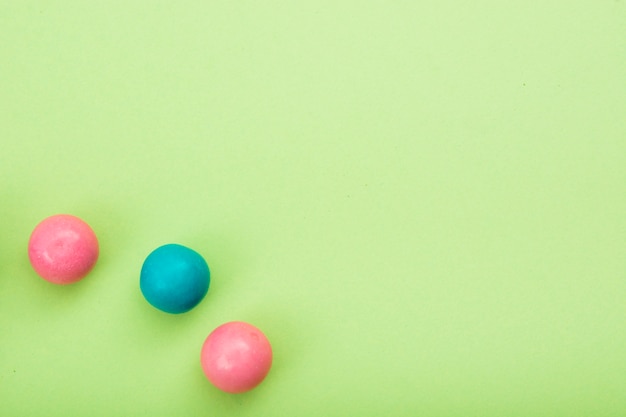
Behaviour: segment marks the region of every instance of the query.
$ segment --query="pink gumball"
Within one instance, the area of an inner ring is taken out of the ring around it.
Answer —
[[[207,377],[217,388],[229,393],[241,393],[253,389],[262,382],[270,370],[272,362],[272,351],[270,343],[264,334],[257,328],[250,324],[243,322],[229,322],[218,327],[208,336],[203,345],[201,353],[201,362],[203,370]]]
[[[57,284],[69,284],[78,281],[87,275],[95,265],[99,254],[99,245],[95,234],[88,224],[74,216],[61,214],[49,217],[45,219],[36,226],[30,237],[28,248],[28,253],[31,264],[37,273],[47,281]]]

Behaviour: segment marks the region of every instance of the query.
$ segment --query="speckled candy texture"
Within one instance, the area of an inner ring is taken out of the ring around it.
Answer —
[[[261,383],[269,372],[272,364],[272,349],[268,339],[259,329],[248,323],[235,321],[223,324],[217,328],[206,338],[201,351],[201,363],[203,370],[209,381],[221,390],[230,393],[241,393],[251,390]]]
[[[86,276],[95,265],[99,254],[99,245],[96,235],[89,225],[79,218],[71,215],[61,214],[47,217],[37,225],[30,236],[28,247],[28,253],[31,265],[42,278],[54,284],[70,284],[78,281]]]

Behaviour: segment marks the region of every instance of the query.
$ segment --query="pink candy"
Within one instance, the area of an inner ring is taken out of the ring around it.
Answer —
[[[28,248],[28,253],[31,264],[37,273],[47,281],[57,284],[69,284],[78,281],[88,274],[96,263],[99,253],[99,245],[95,234],[88,224],[75,216],[67,215],[55,215],[45,219],[36,226],[30,237]]]
[[[272,362],[272,351],[270,343],[264,334],[257,328],[247,323],[241,322],[230,322],[217,327],[205,340],[201,353],[201,362],[204,372],[209,380],[218,388],[229,393],[239,393],[251,390],[263,381],[270,369]]]

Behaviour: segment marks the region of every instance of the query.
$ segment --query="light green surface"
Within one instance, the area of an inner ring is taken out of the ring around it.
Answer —
[[[17,1],[0,1],[0,414],[4,416],[482,416],[623,416],[626,409],[626,4],[622,0],[554,1],[176,1]],[[257,390],[236,397],[219,392],[206,381],[199,365],[200,344],[213,328],[229,320],[246,320],[263,329],[274,345],[275,364],[268,378]],[[100,238],[102,256],[92,275],[72,287],[55,287],[36,276],[27,262],[26,247],[31,230],[42,218],[55,213],[74,213],[90,223]],[[203,254],[212,268],[212,285],[206,300],[191,313],[174,317],[152,309],[137,288],[141,263],[152,249],[169,241],[188,245]]]

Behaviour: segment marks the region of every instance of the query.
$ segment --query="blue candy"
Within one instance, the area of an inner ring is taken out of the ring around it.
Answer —
[[[184,246],[176,244],[167,244],[156,249],[146,258],[141,270],[140,281],[140,288],[146,300],[153,306],[167,313],[176,314],[187,312],[200,303],[207,293],[210,285],[210,270],[204,258],[198,253]]]

